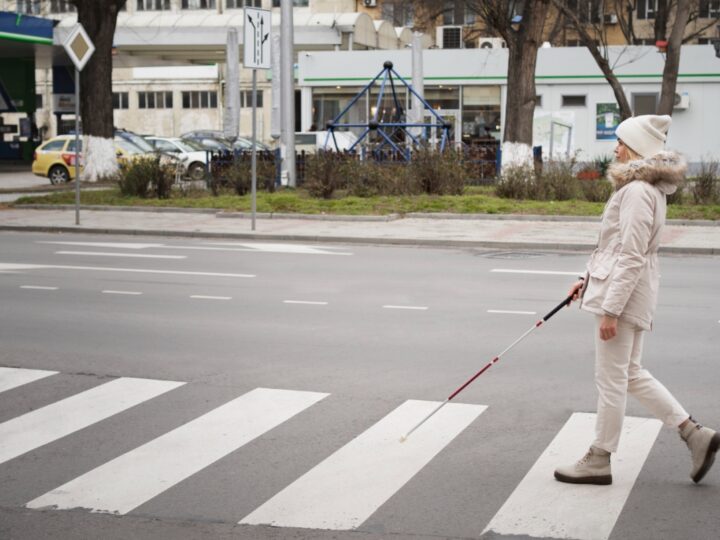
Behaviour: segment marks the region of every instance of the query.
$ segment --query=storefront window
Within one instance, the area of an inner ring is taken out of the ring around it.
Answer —
[[[500,95],[500,86],[463,86],[462,135],[463,142],[470,144],[478,142],[486,142],[499,139],[501,126]]]
[[[327,123],[335,119],[340,112],[345,108],[361,89],[362,88],[317,88],[313,89],[313,110],[311,131],[321,131],[326,129]],[[353,105],[345,116],[342,118],[341,123],[345,124],[350,123],[363,123],[367,121],[367,96],[364,96]],[[360,134],[363,131],[354,128],[350,130]]]
[[[440,85],[436,86],[426,86],[424,90],[424,97],[431,107],[442,114],[441,110],[458,110],[460,107],[460,91],[459,86],[453,86]]]

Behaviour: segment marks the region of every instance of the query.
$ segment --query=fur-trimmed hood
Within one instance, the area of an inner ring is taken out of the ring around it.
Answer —
[[[670,151],[663,151],[650,158],[635,160],[624,163],[615,162],[608,168],[608,178],[617,190],[633,181],[645,181],[655,186],[661,191],[667,195],[674,193],[684,182],[687,163],[681,155]]]

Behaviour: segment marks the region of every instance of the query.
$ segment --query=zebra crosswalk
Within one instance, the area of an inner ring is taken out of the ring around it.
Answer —
[[[436,406],[437,402],[409,400],[391,408],[379,420],[319,458],[275,492],[254,501],[253,510],[236,516],[234,521],[247,526],[261,525],[341,531],[360,530],[391,498],[401,496],[407,484],[442,453],[458,450],[451,443],[487,411],[486,405],[450,403],[402,444],[398,437]],[[152,500],[155,508],[170,488],[192,489],[193,478],[251,442],[269,436],[269,432],[289,421],[302,422],[307,410],[323,402],[331,394],[304,390],[254,388],[182,424],[92,468],[23,503],[28,509],[77,509],[126,515]],[[579,458],[592,436],[594,414],[573,413],[545,450],[538,449],[538,459],[484,527],[483,534],[590,540],[608,540],[660,431],[660,421],[628,417],[618,453],[613,462],[615,483],[605,488],[560,484],[551,477],[555,465]],[[183,382],[121,377],[0,423],[0,469],[13,466],[12,459],[25,457],[40,447],[94,426],[132,407],[153,408],[153,399],[188,384]],[[54,376],[58,372],[0,367],[0,391],[32,392],[34,381]],[[299,444],[296,439],[276,444]]]

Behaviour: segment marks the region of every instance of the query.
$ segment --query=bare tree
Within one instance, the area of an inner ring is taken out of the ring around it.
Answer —
[[[127,0],[71,0],[77,9],[79,21],[83,26],[96,48],[94,53],[82,71],[81,82],[81,113],[83,125],[84,159],[85,163],[84,178],[89,181],[94,181],[111,176],[117,171],[117,163],[113,141],[114,134],[112,96],[112,49],[118,13]]]
[[[610,64],[607,34],[604,26],[602,17],[595,18],[591,17],[583,21],[567,0],[552,0],[554,5],[570,25],[577,33],[581,43],[587,48],[608,82],[612,89],[620,110],[620,114],[622,119],[632,116],[632,110],[622,87],[614,72],[614,67]]]
[[[661,93],[656,113],[672,115],[676,90],[682,44],[695,38],[717,22],[717,20],[698,26],[691,32],[687,31],[689,23],[701,18],[703,14],[701,10],[703,5],[701,0],[657,0],[652,29],[652,36],[643,38],[638,35],[638,27],[635,23],[637,12],[637,2],[633,0],[614,0],[614,6],[621,30],[629,45],[636,43],[641,39],[650,39],[659,44],[665,55]],[[622,87],[619,83],[609,60],[607,36],[603,18],[599,17],[593,22],[580,19],[574,9],[577,3],[566,0],[551,0],[578,35],[581,42],[590,52],[613,90],[623,118],[631,116],[632,112]]]

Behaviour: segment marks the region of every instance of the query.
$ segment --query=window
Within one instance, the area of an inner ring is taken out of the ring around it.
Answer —
[[[165,92],[138,92],[138,107],[141,109],[152,109],[171,108],[173,107],[172,92],[169,91]]]
[[[562,95],[562,107],[582,107],[586,106],[586,95]]]
[[[113,105],[113,109],[129,109],[129,96],[128,92],[113,92],[112,97]]]
[[[632,104],[633,114],[636,116],[650,114],[656,114],[657,106],[659,95],[658,93],[634,93],[632,96]]]
[[[42,109],[43,107],[43,98],[42,94],[36,94],[35,97],[35,108],[38,109]]]
[[[293,6],[296,7],[308,7],[309,4],[309,0],[293,0]],[[273,0],[272,3],[272,7],[280,7],[280,0]]]
[[[583,23],[599,23],[600,21],[602,7],[600,0],[568,0],[568,7],[577,14],[579,20]]]
[[[17,0],[17,12],[22,13],[34,15],[41,15],[41,0]]]
[[[390,22],[395,26],[405,26],[412,27],[414,23],[414,8],[412,3],[400,0],[400,1],[394,0],[396,1],[387,0],[382,3],[381,8],[381,18]]]
[[[170,0],[137,0],[137,11],[154,10],[170,10]]]
[[[252,107],[252,90],[244,90],[246,91],[241,91],[240,95],[241,107]],[[263,107],[263,91],[258,89],[257,94],[257,107]]]
[[[542,108],[542,95],[536,95],[535,100],[535,107],[538,107]]]
[[[637,0],[637,19],[655,19],[656,4],[656,0]]]
[[[51,0],[50,5],[50,9],[51,13],[56,13],[75,12],[76,10],[75,5],[71,4],[69,0]]]
[[[699,18],[716,18],[720,17],[720,0],[700,0],[699,13]]]
[[[66,141],[65,139],[58,139],[50,141],[40,148],[41,151],[60,151],[64,148]]]
[[[653,38],[637,38],[634,40],[634,44],[637,45],[655,46],[657,41]]]
[[[262,7],[262,0],[226,0],[226,8],[230,9],[235,8],[251,7],[260,8]]]
[[[181,5],[181,9],[216,9],[216,0],[182,0]]]
[[[182,91],[182,106],[184,109],[197,108],[217,108],[217,91]]]

